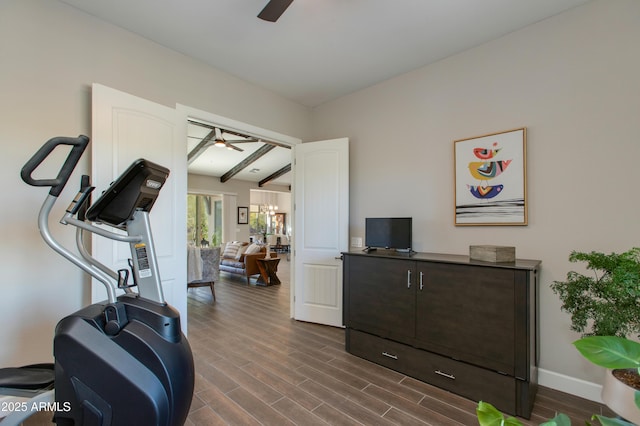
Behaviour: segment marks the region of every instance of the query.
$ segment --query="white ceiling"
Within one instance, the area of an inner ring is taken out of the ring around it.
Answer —
[[[60,0],[65,3],[175,50],[191,56],[242,79],[273,91],[303,105],[314,106],[471,48],[581,4],[590,0],[295,0],[275,24],[256,17],[269,0]]]
[[[216,68],[306,106],[313,107],[476,46],[589,1],[585,0],[294,0],[277,22],[271,24],[256,17],[269,0],[59,0],[65,3],[172,49],[198,59]],[[229,170],[236,159],[224,159],[217,148],[211,148],[190,170],[197,167],[200,173],[221,176],[204,166],[207,160],[210,164],[224,162],[219,168]],[[273,172],[285,164],[257,164],[253,167]],[[259,181],[247,171],[235,178]],[[276,183],[287,184],[290,173]],[[239,153],[230,151],[226,154],[240,158]]]

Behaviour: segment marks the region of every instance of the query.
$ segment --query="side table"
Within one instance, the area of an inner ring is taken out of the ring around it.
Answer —
[[[260,259],[256,259],[258,268],[260,272],[260,276],[258,278],[256,282],[257,285],[267,286],[281,283],[279,279],[276,274],[278,265],[280,260],[279,258],[262,258]]]

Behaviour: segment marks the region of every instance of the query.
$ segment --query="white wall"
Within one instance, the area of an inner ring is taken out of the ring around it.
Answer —
[[[346,136],[350,137],[350,231],[353,236],[363,236],[365,216],[412,216],[414,220],[414,245],[416,250],[466,254],[470,244],[514,245],[520,258],[542,259],[540,291],[540,365],[544,369],[542,381],[556,386],[555,379],[567,385],[561,374],[598,383],[603,372],[582,359],[570,343],[580,336],[569,331],[569,317],[560,311],[560,303],[549,287],[552,281],[564,279],[568,270],[579,267],[566,261],[570,250],[622,251],[640,244],[639,198],[636,189],[640,148],[640,0],[598,0],[478,47],[314,109],[314,138],[323,139]],[[525,126],[528,130],[528,189],[529,225],[525,227],[454,227],[453,222],[453,140]]]
[[[50,0],[1,0],[0,5],[0,143],[2,147],[0,174],[3,184],[3,207],[0,212],[0,265],[4,274],[0,289],[0,321],[3,325],[0,337],[0,367],[52,360],[52,338],[55,325],[61,317],[78,309],[88,302],[87,288],[83,274],[45,246],[38,233],[36,221],[39,208],[47,193],[46,189],[29,187],[19,179],[20,168],[44,142],[54,136],[91,135],[91,84],[95,82],[173,107],[178,103],[299,138],[306,138],[310,128],[310,110],[135,35],[99,21],[64,4]],[[74,230],[56,224],[77,190],[80,174],[89,172],[89,153],[82,160],[52,217],[52,232],[65,244],[74,244]],[[57,165],[45,163],[42,170],[50,172],[48,177],[57,172]]]

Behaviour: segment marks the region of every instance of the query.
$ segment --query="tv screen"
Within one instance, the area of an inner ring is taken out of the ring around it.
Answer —
[[[404,218],[366,218],[365,227],[365,245],[369,248],[383,248],[403,250],[411,250],[412,244],[412,217],[406,217]]]

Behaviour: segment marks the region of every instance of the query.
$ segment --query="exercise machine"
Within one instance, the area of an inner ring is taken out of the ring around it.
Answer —
[[[89,138],[82,135],[76,138],[58,137],[46,142],[22,168],[21,177],[28,185],[52,187],[39,213],[38,222],[41,236],[52,249],[103,284],[107,292],[107,300],[86,307],[62,319],[56,326],[53,346],[55,379],[54,390],[54,422],[59,425],[169,425],[184,425],[191,403],[194,385],[194,370],[192,353],[188,342],[181,330],[179,313],[165,302],[151,230],[149,214],[169,174],[169,170],[144,159],[135,160],[91,205],[92,187],[87,176],[82,176],[80,190],[67,209],[59,223],[76,227],[77,254],[69,250],[53,239],[48,224],[51,211],[89,142]],[[114,271],[92,257],[84,245],[84,232],[128,244],[130,248],[129,268]],[[32,175],[41,163],[59,146],[70,147],[70,151],[56,179],[35,179]]]

